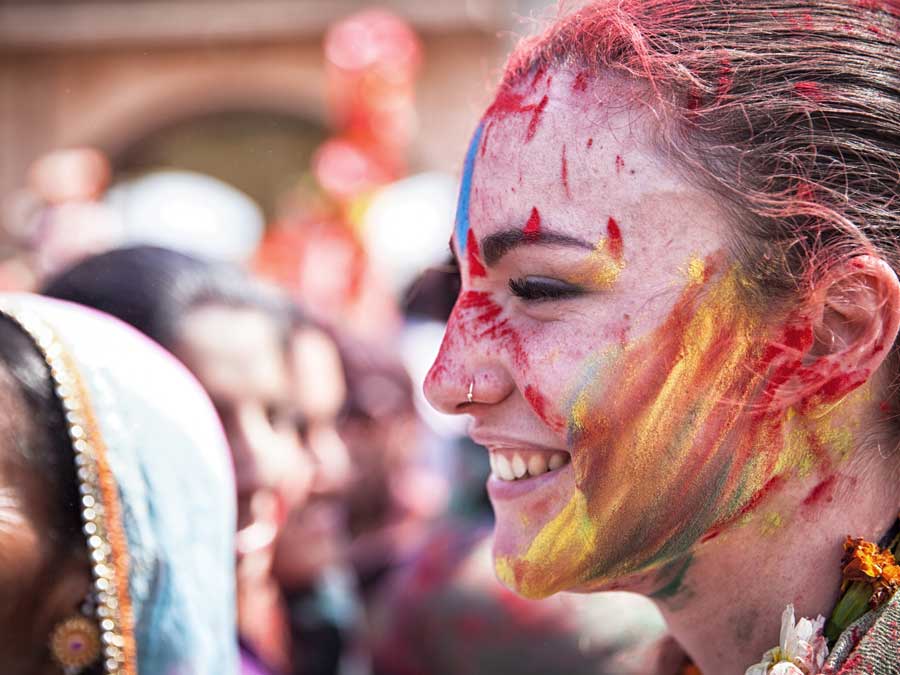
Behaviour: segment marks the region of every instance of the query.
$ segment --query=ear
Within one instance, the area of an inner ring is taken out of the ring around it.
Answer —
[[[88,597],[92,587],[92,580],[89,561],[86,554],[69,556],[53,569],[53,579],[46,590],[43,605],[40,612],[42,628],[41,632],[49,636],[58,624],[73,616],[80,614],[82,605]]]
[[[889,354],[900,327],[900,283],[896,274],[884,260],[874,255],[861,255],[853,258],[830,270],[810,295],[802,309],[785,329],[795,335],[802,334],[808,337],[793,344],[801,353],[791,350],[794,367],[783,379],[785,386],[779,387],[778,398],[781,405],[812,404],[839,400],[871,378]]]

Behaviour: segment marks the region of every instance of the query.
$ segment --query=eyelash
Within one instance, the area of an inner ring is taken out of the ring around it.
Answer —
[[[508,285],[510,292],[526,302],[539,302],[569,299],[582,295],[584,291],[579,287],[554,279],[539,277],[524,277],[509,280]]]

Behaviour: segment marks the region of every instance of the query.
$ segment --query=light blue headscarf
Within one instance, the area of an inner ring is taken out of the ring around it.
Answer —
[[[237,671],[234,560],[235,511],[233,477],[226,443],[212,406],[197,382],[173,357],[130,327],[101,313],[67,303],[24,294],[0,294],[0,311],[14,318],[35,340],[52,370],[61,400],[67,411],[74,458],[78,466],[86,540],[94,562],[94,575],[99,601],[97,612],[105,643],[104,672],[124,675],[231,675]]]

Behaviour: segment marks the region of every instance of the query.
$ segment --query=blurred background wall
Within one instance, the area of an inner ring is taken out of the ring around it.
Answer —
[[[89,145],[106,153],[113,165],[113,184],[118,173],[160,165],[202,171],[231,183],[258,201],[269,218],[273,217],[278,190],[291,183],[309,164],[310,153],[328,132],[324,95],[322,37],[329,25],[368,4],[352,0],[118,0],[114,2],[70,0],[6,0],[0,8],[0,195],[20,187],[29,165],[44,152],[57,147]],[[419,127],[409,152],[410,170],[457,170],[463,148],[490,90],[489,85],[509,44],[516,16],[526,16],[535,4],[506,0],[462,0],[454,2],[393,1],[380,4],[408,20],[423,42],[423,66],[417,81],[416,100]]]

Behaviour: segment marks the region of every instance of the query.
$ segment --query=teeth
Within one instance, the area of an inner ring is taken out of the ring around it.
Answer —
[[[504,455],[497,455],[495,469],[496,473],[501,480],[511,481],[515,479],[515,476],[509,461]]]
[[[543,454],[533,454],[527,464],[528,472],[531,476],[538,476],[548,471],[548,466],[546,458]]]
[[[561,468],[566,462],[565,454],[557,452],[552,455],[548,463],[549,470],[551,471]]]
[[[510,456],[501,452],[490,452],[489,457],[492,474],[503,481],[512,481],[530,477],[535,477],[560,468],[568,463],[568,459],[565,453],[556,452],[551,455],[541,452],[526,453],[527,460],[519,453],[515,453]]]
[[[513,457],[511,464],[512,469],[516,479],[521,478],[527,473],[527,467],[525,462],[517,452]]]

